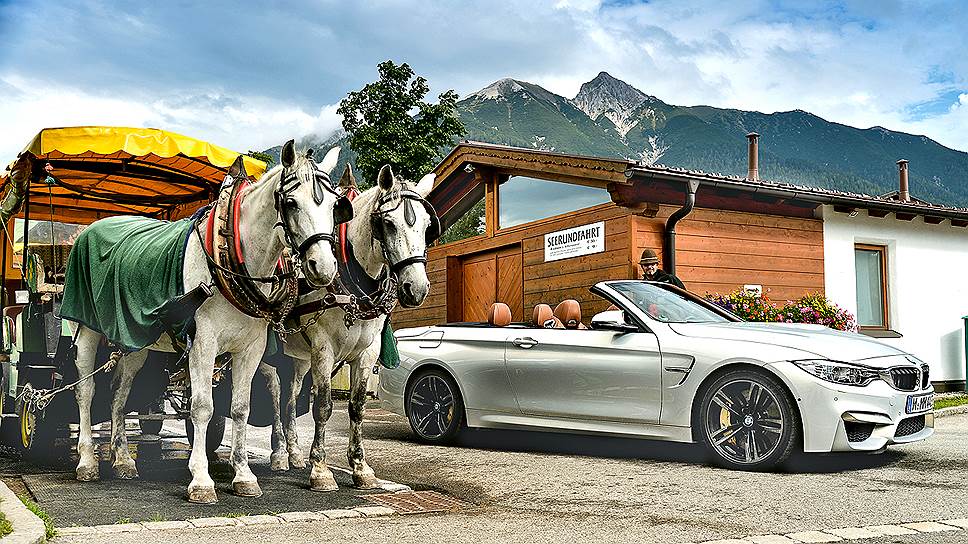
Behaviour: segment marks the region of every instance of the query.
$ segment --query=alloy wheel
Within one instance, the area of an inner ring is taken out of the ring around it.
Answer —
[[[454,393],[447,381],[437,374],[432,373],[420,377],[410,390],[409,401],[409,415],[413,429],[422,438],[429,440],[439,439],[446,434],[451,427],[456,414],[456,401]]]
[[[763,384],[749,379],[739,379],[724,383],[715,391],[704,415],[704,429],[709,445],[724,459],[740,465],[754,465],[774,453],[780,444],[786,422],[775,393]]]

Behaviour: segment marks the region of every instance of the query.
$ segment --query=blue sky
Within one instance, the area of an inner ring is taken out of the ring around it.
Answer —
[[[705,104],[769,112],[803,109],[834,121],[861,127],[880,126],[929,136],[951,147],[968,151],[968,59],[964,29],[968,26],[968,11],[959,2],[784,2],[761,0],[741,2],[586,0],[368,2],[302,1],[251,3],[214,0],[203,2],[145,2],[0,0],[0,119],[0,163],[9,161],[41,127],[86,124],[118,124],[167,128],[241,150],[260,149],[311,133],[326,135],[340,124],[334,109],[343,96],[375,78],[375,65],[382,60],[406,61],[430,80],[434,94],[452,88],[464,96],[504,76],[534,82],[569,98],[601,69],[673,105]]]

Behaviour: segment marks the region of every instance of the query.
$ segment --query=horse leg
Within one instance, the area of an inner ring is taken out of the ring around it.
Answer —
[[[265,349],[264,333],[261,341],[254,341],[247,345],[241,352],[233,352],[231,416],[233,420],[231,462],[235,471],[233,482],[233,490],[236,495],[244,497],[260,497],[262,493],[256,477],[251,471],[248,464],[248,453],[246,449],[246,432],[251,400],[251,385]]]
[[[338,487],[332,472],[325,463],[325,426],[332,413],[333,407],[331,392],[331,371],[334,361],[332,353],[328,351],[324,353],[320,350],[314,350],[311,355],[312,359],[311,368],[316,393],[313,399],[313,410],[315,425],[315,432],[314,439],[310,452],[310,483],[312,491],[336,491]]]
[[[213,481],[209,474],[206,441],[208,426],[214,412],[212,392],[212,380],[218,347],[214,340],[214,334],[200,326],[189,353],[189,374],[191,386],[191,400],[190,413],[194,430],[194,435],[189,463],[189,468],[193,477],[188,488],[188,501],[195,503],[216,503],[217,497]]]
[[[113,470],[116,477],[122,479],[132,479],[138,477],[136,465],[130,454],[125,429],[125,407],[134,378],[143,366],[148,354],[147,349],[142,351],[130,354],[120,359],[114,372],[113,383],[114,394],[112,402],[112,435],[111,440],[113,459]]]
[[[378,487],[378,481],[373,471],[365,461],[365,453],[362,441],[362,428],[368,383],[369,372],[376,360],[378,354],[371,349],[367,349],[355,361],[350,362],[350,397],[349,404],[350,434],[347,453],[347,458],[352,472],[354,484],[357,488],[368,489]]]
[[[78,405],[79,421],[79,434],[77,450],[80,459],[76,471],[76,478],[80,481],[94,481],[99,479],[99,468],[92,439],[91,404],[94,393],[94,380],[93,376],[80,382],[75,389],[75,393]],[[95,365],[95,359],[100,338],[100,334],[82,325],[76,336],[75,344],[77,349],[76,364],[79,376],[84,376],[93,372]]]
[[[262,361],[258,367],[258,373],[265,379],[270,396],[272,400],[274,417],[272,425],[270,465],[272,471],[284,471],[289,470],[289,463],[288,452],[286,448],[286,438],[281,419],[281,384],[279,376],[274,367]]]
[[[293,380],[290,389],[290,394],[287,400],[284,421],[285,436],[289,453],[289,463],[291,467],[301,469],[306,467],[306,463],[298,438],[296,422],[296,404],[307,373],[310,369],[310,361],[293,358],[294,368]]]

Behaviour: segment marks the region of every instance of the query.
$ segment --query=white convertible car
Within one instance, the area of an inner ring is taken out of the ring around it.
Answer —
[[[381,398],[385,407],[408,418],[417,437],[429,443],[446,443],[464,427],[509,428],[631,436],[703,444],[722,466],[750,470],[769,470],[795,452],[881,451],[888,445],[924,440],[933,433],[933,393],[927,365],[912,355],[861,335],[832,330],[821,326],[747,322],[691,294],[668,285],[633,280],[603,281],[590,290],[615,306],[582,324],[578,302],[563,301],[553,313],[547,305],[536,306],[532,324],[510,323],[510,313],[503,303],[492,306],[488,323],[458,323],[396,331],[402,360],[399,369],[381,370]]]

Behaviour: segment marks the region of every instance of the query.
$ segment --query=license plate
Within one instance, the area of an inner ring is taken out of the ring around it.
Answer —
[[[906,409],[906,413],[909,414],[927,411],[933,409],[934,393],[927,393],[929,394],[913,395],[909,395],[907,398]]]

